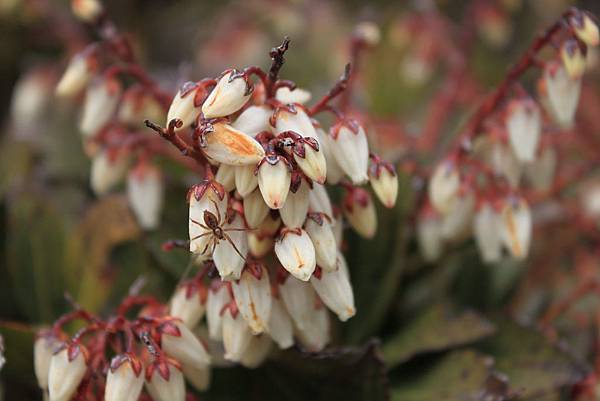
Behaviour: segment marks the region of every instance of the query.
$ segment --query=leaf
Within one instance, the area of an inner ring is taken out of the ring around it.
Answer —
[[[418,354],[439,351],[471,343],[489,335],[493,333],[494,327],[491,323],[480,315],[472,311],[466,311],[458,313],[453,312],[450,307],[438,303],[424,312],[402,329],[399,333],[384,344],[382,352],[389,368],[408,360]]]
[[[588,369],[582,362],[576,360],[566,348],[550,344],[546,338],[536,330],[522,326],[512,321],[500,319],[497,324],[498,333],[482,344],[482,350],[495,358],[497,369],[508,376],[511,390],[521,398],[536,398],[545,396],[559,389],[572,385],[582,379]]]
[[[411,376],[400,385],[393,388],[392,393],[392,400],[405,401],[474,401],[478,400],[497,401],[506,399],[508,394],[505,380],[493,370],[493,359],[472,350],[458,350],[446,355],[430,369],[426,373],[415,378]]]

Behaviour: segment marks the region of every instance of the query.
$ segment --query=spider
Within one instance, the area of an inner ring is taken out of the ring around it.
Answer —
[[[221,240],[225,240],[229,242],[239,256],[246,262],[246,257],[241,253],[227,232],[242,231],[249,231],[245,228],[223,228],[222,225],[221,216],[218,205],[212,198],[211,201],[215,207],[217,215],[208,210],[203,211],[203,216],[204,224],[195,220],[190,218],[193,223],[208,231],[204,233],[200,234],[190,240],[193,241],[204,236],[212,235],[212,238],[208,242],[200,254],[204,254],[212,244],[211,254],[213,253],[217,245]]]

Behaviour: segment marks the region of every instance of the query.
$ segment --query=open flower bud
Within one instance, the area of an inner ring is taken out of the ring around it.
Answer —
[[[75,95],[82,91],[92,78],[97,68],[97,62],[93,56],[85,54],[80,54],[73,57],[56,87],[56,95],[63,97],[70,97]]]
[[[255,229],[259,227],[262,222],[264,221],[270,210],[268,206],[265,202],[260,191],[261,190],[256,189],[248,195],[244,197],[243,201],[244,213],[245,218],[248,225],[251,229]]]
[[[552,186],[557,165],[557,155],[554,148],[547,146],[542,151],[539,157],[534,162],[529,164],[524,167],[524,174],[534,188],[540,191],[547,191]]]
[[[175,130],[181,130],[192,125],[199,115],[200,113],[200,108],[197,102],[197,95],[199,90],[201,90],[197,84],[193,82],[185,82],[173,99],[168,111],[166,125],[168,127],[170,122],[177,119],[182,121],[182,125],[179,127]]]
[[[321,184],[325,183],[327,171],[327,165],[323,151],[321,150],[321,146],[318,140],[314,138],[305,138],[299,141],[293,152],[293,156],[298,166],[307,177]]]
[[[144,385],[144,376],[142,373],[143,367],[142,363],[138,358],[131,354],[119,354],[112,359],[107,375],[104,397],[104,401],[137,401]]]
[[[443,241],[441,233],[441,223],[440,218],[430,213],[428,213],[420,216],[417,223],[417,235],[420,252],[425,261],[430,262],[435,262],[441,255],[443,251]]]
[[[289,192],[291,181],[291,173],[289,164],[282,156],[270,155],[263,159],[258,165],[258,183],[260,191],[267,205],[272,209],[281,209],[286,201]]]
[[[287,87],[281,87],[277,89],[275,96],[276,100],[284,104],[304,104],[311,100],[312,96],[310,92],[306,90],[300,88],[296,88],[292,90]]]
[[[258,184],[258,179],[255,174],[256,166],[254,165],[246,165],[242,166],[235,166],[235,187],[238,193],[244,198],[253,192],[257,188]]]
[[[346,218],[354,230],[361,236],[368,239],[374,237],[377,229],[377,217],[374,205],[370,195],[367,191],[361,188],[352,188],[345,197],[343,204],[343,211]]]
[[[117,108],[122,90],[121,85],[117,79],[113,78],[102,78],[90,85],[86,92],[79,128],[83,135],[88,137],[100,131],[112,118]]]
[[[215,176],[215,180],[221,184],[224,188],[226,192],[229,192],[236,188],[236,179],[235,179],[237,167],[225,164],[221,164],[219,167]],[[253,168],[252,171],[253,174]]]
[[[377,163],[372,165],[369,171],[369,179],[371,186],[377,197],[386,208],[393,208],[396,202],[398,191],[398,177],[394,168],[390,163]]]
[[[162,208],[164,193],[163,181],[161,171],[156,167],[144,165],[139,165],[129,172],[127,183],[127,194],[129,203],[141,227],[148,230],[154,229],[160,224],[160,215]]]
[[[154,401],[185,401],[185,384],[183,375],[181,369],[180,364],[173,360],[166,358],[155,362],[146,368],[146,379],[145,386],[148,392]]]
[[[313,183],[313,187],[309,194],[309,211],[315,213],[323,213],[332,218],[333,218],[333,210],[330,198],[324,185],[316,183]]]
[[[334,185],[338,183],[344,176],[344,172],[338,164],[330,148],[328,135],[322,128],[317,128],[317,132],[319,141],[319,151],[322,152],[324,157],[326,161],[326,182],[329,184]]]
[[[586,58],[581,49],[578,42],[575,40],[567,40],[562,45],[560,53],[564,67],[570,78],[575,79],[581,78],[586,68]]]
[[[211,370],[209,366],[201,368],[190,367],[184,365],[182,368],[184,377],[196,390],[200,391],[204,391],[208,389],[210,384],[211,374]]]
[[[500,231],[500,221],[498,215],[490,203],[484,203],[479,208],[473,220],[473,228],[476,244],[483,261],[486,263],[491,263],[499,261],[502,255],[502,241]]]
[[[303,229],[297,228],[295,229],[284,229],[275,243],[275,253],[282,266],[296,278],[303,281],[308,281],[316,266],[316,260],[315,249],[307,233]]]
[[[587,13],[582,12],[578,12],[577,15],[573,16],[570,21],[571,25],[574,29],[577,36],[581,41],[590,46],[597,46],[600,42],[600,38],[598,26],[596,24]]]
[[[280,211],[280,215],[283,222],[288,228],[293,228],[302,227],[306,218],[309,206],[309,194],[311,189],[308,182],[300,177],[300,175],[294,174],[291,188],[286,201]]]
[[[449,210],[457,195],[460,187],[460,178],[458,170],[453,162],[449,160],[446,160],[438,165],[435,169],[430,180],[428,189],[429,199],[435,209],[442,214],[446,214]]]
[[[287,131],[292,131],[303,137],[318,138],[316,131],[310,118],[301,105],[293,104],[285,108],[281,108],[276,111],[275,118],[275,127],[274,132],[277,134]]]
[[[295,279],[294,277],[288,276],[283,283],[280,283],[278,288],[280,296],[286,309],[294,324],[298,328],[302,329],[310,324],[310,320],[314,312],[318,299],[317,295],[312,285],[309,283]]]
[[[204,314],[206,309],[205,305],[207,296],[205,287],[198,287],[197,289],[195,285],[186,284],[177,288],[170,302],[169,313],[170,316],[180,319],[190,329],[194,328],[198,323]]]
[[[212,91],[202,105],[202,111],[205,118],[214,118],[227,116],[234,113],[243,107],[250,97],[252,92],[252,87],[247,80],[246,76],[237,72],[236,70],[227,70],[221,77]]]
[[[346,273],[343,268],[339,267],[332,271],[328,271],[320,270],[311,277],[310,281],[319,296],[325,305],[335,313],[341,321],[345,321],[355,315],[356,311],[353,292],[347,272]]]
[[[273,113],[271,109],[265,106],[250,106],[241,113],[235,121],[231,124],[233,128],[253,137],[259,133],[265,131],[270,131],[271,127],[269,123],[269,119]]]
[[[228,304],[231,300],[230,295],[225,285],[220,285],[218,286],[214,286],[209,289],[207,296],[206,313],[206,317],[209,334],[209,338],[213,340],[222,340],[222,317],[221,312],[224,306]]]
[[[341,169],[349,176],[353,184],[357,185],[365,182],[369,179],[367,174],[369,158],[369,150],[367,138],[363,127],[354,121],[345,122],[343,121],[337,123],[331,130],[331,134],[326,138],[330,139],[328,144],[332,153]]]
[[[259,334],[267,331],[271,308],[272,300],[270,283],[268,271],[258,262],[252,262],[247,265],[238,281],[232,283],[232,287],[235,300],[240,313],[247,323],[253,334]]]
[[[259,259],[265,256],[273,249],[274,245],[274,239],[269,236],[264,236],[258,235],[254,233],[248,233],[249,253],[255,258]]]
[[[526,258],[529,251],[532,228],[532,219],[529,207],[524,199],[520,198],[509,198],[504,203],[501,213],[501,229],[500,231],[502,240],[505,246],[510,252],[512,256],[518,259],[522,259]]]
[[[463,239],[468,234],[472,225],[472,221],[475,208],[475,197],[472,191],[458,196],[447,214],[443,217],[440,229],[443,238],[450,241]]]
[[[235,280],[239,279],[243,268],[248,251],[247,235],[245,231],[244,221],[240,214],[235,213],[231,221],[224,224],[223,229],[225,235],[228,236],[231,242],[227,239],[219,240],[214,250],[213,259],[222,280]]]
[[[256,368],[262,364],[266,360],[269,355],[273,343],[271,339],[268,335],[264,334],[265,335],[252,336],[250,343],[240,360],[241,365],[247,368],[252,369]]]
[[[87,370],[87,351],[83,345],[72,344],[65,345],[59,350],[54,353],[51,359],[48,374],[48,379],[49,401],[69,401],[73,397]]]
[[[536,152],[538,147],[541,134],[541,114],[539,108],[533,101],[529,100],[513,100],[508,107],[508,113],[506,123],[510,143],[513,150],[518,159],[523,162],[530,162],[535,160]]]
[[[336,269],[337,265],[337,248],[336,239],[332,229],[332,221],[327,215],[316,213],[311,213],[306,220],[305,227],[304,227],[314,246],[316,255],[316,264],[326,271],[332,271]]]
[[[310,318],[302,328],[296,326],[296,335],[301,345],[309,352],[321,352],[330,341],[330,325],[329,316],[326,308],[324,308],[321,304],[316,307],[313,306],[313,311]]]
[[[57,344],[57,340],[54,336],[42,334],[39,338],[37,338],[34,344],[34,369],[38,385],[41,389],[48,390],[48,380],[49,368],[54,349]]]
[[[90,185],[95,194],[100,196],[106,194],[122,181],[127,171],[129,159],[124,155],[116,154],[112,154],[108,151],[104,150],[93,156],[90,175]]]
[[[294,344],[293,333],[293,327],[291,318],[284,306],[283,301],[277,297],[273,297],[270,317],[268,325],[268,332],[272,339],[276,342],[280,349],[286,349],[290,347]]]
[[[579,100],[581,88],[581,79],[572,79],[569,75],[564,67],[558,63],[549,63],[544,72],[544,81],[551,113],[557,122],[564,128],[572,127]]]
[[[73,12],[78,18],[85,22],[93,23],[98,20],[98,19],[103,12],[103,8],[101,2],[98,0],[71,0],[71,4]]]
[[[222,333],[223,343],[225,350],[225,359],[235,362],[239,362],[250,344],[252,338],[252,334],[248,325],[239,312],[232,313],[231,307],[224,311],[222,325],[223,331]]]
[[[222,122],[212,124],[212,131],[206,132],[205,136],[206,146],[203,150],[207,157],[217,162],[236,166],[249,165],[254,165],[263,159],[265,154],[262,146],[253,138],[227,124]]]
[[[162,334],[161,341],[162,348],[167,354],[181,362],[183,365],[187,365],[198,368],[205,367],[210,364],[210,358],[204,346],[186,325],[182,322],[175,320],[162,323],[160,330]]]
[[[201,226],[202,224],[206,227],[205,216],[205,212],[213,215],[217,220],[224,221],[227,208],[227,195],[222,185],[215,181],[206,181],[191,188],[188,193],[189,211],[189,226],[190,252],[195,253],[209,254],[212,250],[210,244],[213,234],[211,230]]]

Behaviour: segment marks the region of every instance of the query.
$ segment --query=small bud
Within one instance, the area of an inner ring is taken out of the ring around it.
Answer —
[[[157,228],[160,222],[160,216],[163,203],[164,191],[162,175],[160,170],[155,167],[141,164],[129,172],[127,183],[127,194],[129,203],[140,225],[144,229],[151,230]]]
[[[324,185],[316,183],[313,183],[313,187],[309,194],[309,211],[315,213],[323,213],[333,219],[333,210],[330,198]]]
[[[435,262],[441,255],[443,251],[443,241],[441,233],[441,220],[436,216],[428,213],[419,217],[417,225],[417,235],[419,248],[422,256],[428,262]]]
[[[243,107],[250,97],[252,92],[251,87],[245,75],[240,75],[236,70],[227,70],[218,81],[216,85],[204,102],[202,106],[202,111],[205,118],[214,118],[227,116],[234,113]]]
[[[102,78],[90,85],[87,90],[83,107],[82,115],[79,127],[83,135],[87,137],[94,135],[104,127],[112,118],[117,108],[122,90],[120,82],[114,78]]]
[[[183,322],[174,320],[164,323],[161,327],[162,336],[161,343],[162,348],[167,354],[181,362],[182,364],[192,366],[198,368],[203,368],[210,364],[210,358],[204,346]]]
[[[506,122],[510,143],[513,150],[518,159],[523,162],[532,162],[535,158],[541,134],[541,114],[538,106],[531,100],[526,100],[514,100],[509,104]]]
[[[259,133],[265,131],[270,131],[271,129],[269,122],[270,117],[273,113],[272,110],[265,106],[250,106],[241,113],[235,121],[231,124],[233,128],[246,134],[253,137]]]
[[[99,0],[72,0],[71,4],[73,12],[78,18],[85,22],[92,23],[96,22],[100,16],[103,12],[103,7]]]
[[[206,310],[205,304],[207,295],[205,287],[201,287],[197,288],[191,285],[182,285],[175,290],[170,302],[169,315],[176,318],[181,319],[186,326],[191,329],[197,325],[204,314]]]
[[[539,191],[548,191],[552,185],[554,178],[558,161],[555,149],[547,145],[542,151],[539,157],[533,162],[524,167],[524,174],[534,188]]]
[[[319,296],[325,305],[335,313],[341,321],[345,321],[355,315],[356,311],[354,304],[354,297],[352,288],[347,273],[343,268],[338,267],[336,270],[330,271],[320,270],[320,277],[316,274],[312,276],[310,281]]]
[[[302,329],[310,324],[310,320],[315,310],[315,306],[318,302],[318,298],[313,286],[309,283],[295,279],[294,277],[288,276],[283,283],[279,285],[278,290],[286,310],[297,328]]]
[[[377,197],[386,208],[393,208],[396,202],[398,191],[398,177],[394,168],[391,164],[385,163],[378,163],[371,166],[369,170],[369,179],[371,186]]]
[[[326,271],[332,271],[336,269],[337,265],[337,250],[336,239],[332,228],[331,219],[323,214],[313,214],[315,213],[309,215],[304,227],[314,246],[316,255],[316,264]]]
[[[200,391],[204,391],[208,389],[210,384],[211,374],[211,370],[209,366],[201,368],[190,367],[184,365],[182,368],[184,376],[187,380],[196,390]]]
[[[215,176],[215,180],[221,184],[224,188],[226,192],[229,192],[236,188],[236,183],[235,179],[237,167],[225,164],[221,164],[219,167]]]
[[[156,121],[163,120],[165,117],[162,105],[140,85],[133,85],[127,89],[123,95],[118,111],[117,118],[120,123],[133,128],[142,128],[144,120]]]
[[[354,36],[370,46],[376,46],[380,42],[381,36],[380,30],[378,26],[374,22],[368,21],[363,21],[356,25],[354,29]]]
[[[264,335],[252,336],[250,343],[240,360],[241,365],[247,368],[252,369],[256,368],[262,364],[266,359],[269,355],[272,345],[272,341],[270,337],[266,334]]]
[[[250,195],[245,196],[243,200],[244,214],[246,222],[251,229],[257,229],[265,219],[268,214],[270,210],[268,206],[265,202],[260,191],[261,190],[256,189],[249,194]]]
[[[244,198],[251,194],[258,186],[258,179],[255,173],[256,165],[246,165],[244,166],[235,166],[235,187],[238,193]]]
[[[560,51],[561,58],[565,69],[571,79],[580,79],[586,68],[586,58],[581,49],[578,42],[575,40],[566,40],[563,44]]]
[[[271,313],[268,325],[268,332],[271,337],[278,345],[280,349],[286,349],[290,347],[294,344],[293,333],[293,327],[291,318],[286,309],[281,299],[274,297],[272,303]]]
[[[308,102],[312,98],[312,94],[308,91],[300,88],[296,88],[292,90],[287,87],[281,87],[277,89],[275,96],[277,101],[281,102],[283,104],[304,104]]]
[[[181,127],[175,129],[177,130],[181,130],[188,127],[194,123],[200,113],[200,108],[196,103],[196,99],[198,91],[201,90],[197,84],[192,82],[186,82],[180,89],[173,99],[168,111],[166,125],[168,127],[170,122],[177,119],[182,121]]]
[[[48,376],[49,401],[68,401],[73,397],[87,370],[87,351],[83,345],[74,344],[64,345],[64,346],[54,353],[50,361]]]
[[[510,198],[505,201],[501,213],[501,237],[503,242],[514,258],[521,259],[526,258],[529,251],[532,228],[532,219],[530,209],[524,199],[520,198]]]
[[[250,254],[255,258],[259,259],[265,256],[273,250],[274,244],[274,239],[270,236],[263,236],[252,233],[249,233],[248,237],[249,249]]]
[[[502,242],[500,234],[500,221],[498,215],[489,203],[484,203],[479,208],[473,220],[473,229],[478,250],[482,258],[485,263],[493,263],[499,261],[502,255]]]
[[[453,162],[448,160],[439,164],[435,169],[429,182],[428,192],[429,194],[429,200],[435,209],[442,214],[446,214],[449,210],[457,195],[460,187],[460,178],[458,170]]]
[[[267,331],[272,302],[271,289],[268,271],[259,263],[253,263],[245,268],[239,280],[232,283],[232,287],[235,300],[240,313],[247,323],[254,335]]]
[[[344,215],[354,230],[361,236],[368,239],[374,237],[377,229],[377,217],[374,205],[370,195],[367,191],[361,188],[353,188],[346,196],[343,203],[343,209]]]
[[[277,111],[275,121],[275,135],[286,131],[293,131],[303,137],[317,138],[317,134],[310,118],[302,106],[295,104],[287,108],[282,108]]]
[[[215,288],[209,289],[207,297],[206,312],[206,317],[209,334],[209,338],[213,340],[222,340],[222,317],[221,312],[224,306],[228,304],[231,300],[229,293],[225,285],[222,285]]]
[[[486,156],[486,160],[492,167],[495,173],[506,178],[506,179],[512,188],[517,188],[520,182],[523,170],[522,165],[517,158],[512,146],[509,146],[498,140],[494,140],[490,145],[489,153]]]
[[[248,325],[239,313],[232,313],[231,308],[229,308],[224,311],[222,319],[223,335],[223,343],[225,350],[225,359],[235,362],[239,362],[248,348],[252,338],[252,334]]]
[[[308,281],[316,266],[316,259],[315,250],[311,240],[307,233],[302,229],[284,229],[280,237],[275,243],[275,252],[279,261],[288,272],[298,279],[304,281]]]
[[[301,345],[309,352],[318,352],[322,351],[330,340],[330,322],[328,313],[326,308],[321,305],[313,307],[313,311],[309,319],[302,328],[296,326],[296,335]]]
[[[92,55],[80,54],[73,57],[56,87],[56,95],[63,97],[71,97],[81,92],[90,81],[98,67],[97,62]]]
[[[590,46],[597,46],[600,42],[600,38],[598,26],[596,24],[587,13],[582,12],[578,12],[570,21],[571,25],[574,29],[577,36],[581,41]]]
[[[290,191],[286,200],[283,206],[280,210],[280,215],[283,222],[288,228],[295,228],[302,227],[306,218],[309,206],[309,194],[311,190],[307,181],[299,178],[300,183],[295,192],[294,191]]]
[[[337,123],[331,130],[331,134],[326,138],[330,139],[328,144],[335,159],[340,167],[350,178],[353,184],[357,185],[365,182],[369,179],[367,174],[369,158],[369,150],[367,138],[363,127],[354,121],[348,122],[341,121]]]
[[[286,201],[288,195],[291,182],[291,175],[290,168],[286,160],[280,156],[272,155],[264,158],[258,166],[258,182],[261,193],[267,205],[272,209],[281,209]]]
[[[53,74],[47,68],[36,68],[26,73],[18,79],[13,90],[11,102],[11,115],[12,123],[17,135],[24,137],[30,137],[39,131],[39,127],[48,123],[45,120],[48,107],[52,99],[51,93],[54,82]]]
[[[248,251],[247,233],[242,229],[245,229],[244,222],[242,216],[236,213],[231,221],[223,225],[224,234],[228,236],[231,242],[227,239],[219,240],[214,250],[213,259],[222,280],[239,280],[242,271]]]
[[[557,122],[564,128],[572,127],[579,100],[581,88],[581,79],[572,79],[568,74],[564,67],[558,63],[549,63],[544,72],[544,81],[551,113]]]
[[[212,214],[223,223],[227,209],[227,195],[222,185],[215,181],[206,181],[193,187],[188,193],[189,209],[189,226],[190,252],[208,254],[211,250],[209,244],[212,237],[212,230],[200,227],[205,224],[204,217],[205,211]]]
[[[326,161],[326,180],[328,184],[334,185],[338,183],[344,176],[344,172],[338,164],[330,148],[328,134],[322,129],[318,127],[317,131],[319,142],[320,151],[323,152],[323,155]]]
[[[441,226],[440,228],[442,237],[446,240],[453,241],[457,241],[463,238],[468,234],[471,227],[475,208],[475,197],[472,191],[458,196],[447,214],[443,216]]]
[[[48,380],[49,368],[54,349],[57,345],[57,341],[55,337],[51,335],[46,335],[42,334],[34,343],[34,369],[38,384],[41,389],[48,390]]]
[[[185,401],[185,384],[180,365],[175,361],[167,359],[159,361],[156,361],[151,365],[146,368],[146,379],[145,386],[148,392],[154,401]]]
[[[106,194],[110,191],[122,181],[127,171],[129,159],[125,155],[117,154],[111,154],[111,151],[102,150],[92,158],[92,162],[90,176],[90,185],[95,194],[99,196]]]
[[[106,384],[104,396],[104,401],[137,401],[144,385],[144,375],[142,375],[143,366],[140,360],[136,357],[130,354],[119,354],[112,359],[110,367],[107,374]]]

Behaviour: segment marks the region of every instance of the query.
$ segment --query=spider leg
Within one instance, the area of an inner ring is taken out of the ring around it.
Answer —
[[[211,201],[215,207],[217,214],[217,223],[220,227],[221,223],[221,216],[218,204],[216,202],[214,199],[211,199]]]
[[[204,255],[206,252],[208,248],[211,243],[210,239],[205,246],[202,252],[200,253]],[[214,241],[214,238],[213,239]]]
[[[238,255],[245,261],[246,261],[246,257],[243,255],[241,253],[231,238],[228,234],[224,234],[225,239],[230,243]]]
[[[196,224],[202,228],[208,230],[210,230],[210,228],[204,224],[201,223],[191,218],[189,220],[193,222],[195,224]]]
[[[234,232],[251,231],[256,231],[257,229],[239,228],[226,228],[221,231],[228,232]]]
[[[208,235],[212,234],[212,232],[206,232],[201,234],[200,234],[191,239],[191,241],[192,241],[205,236]]]

